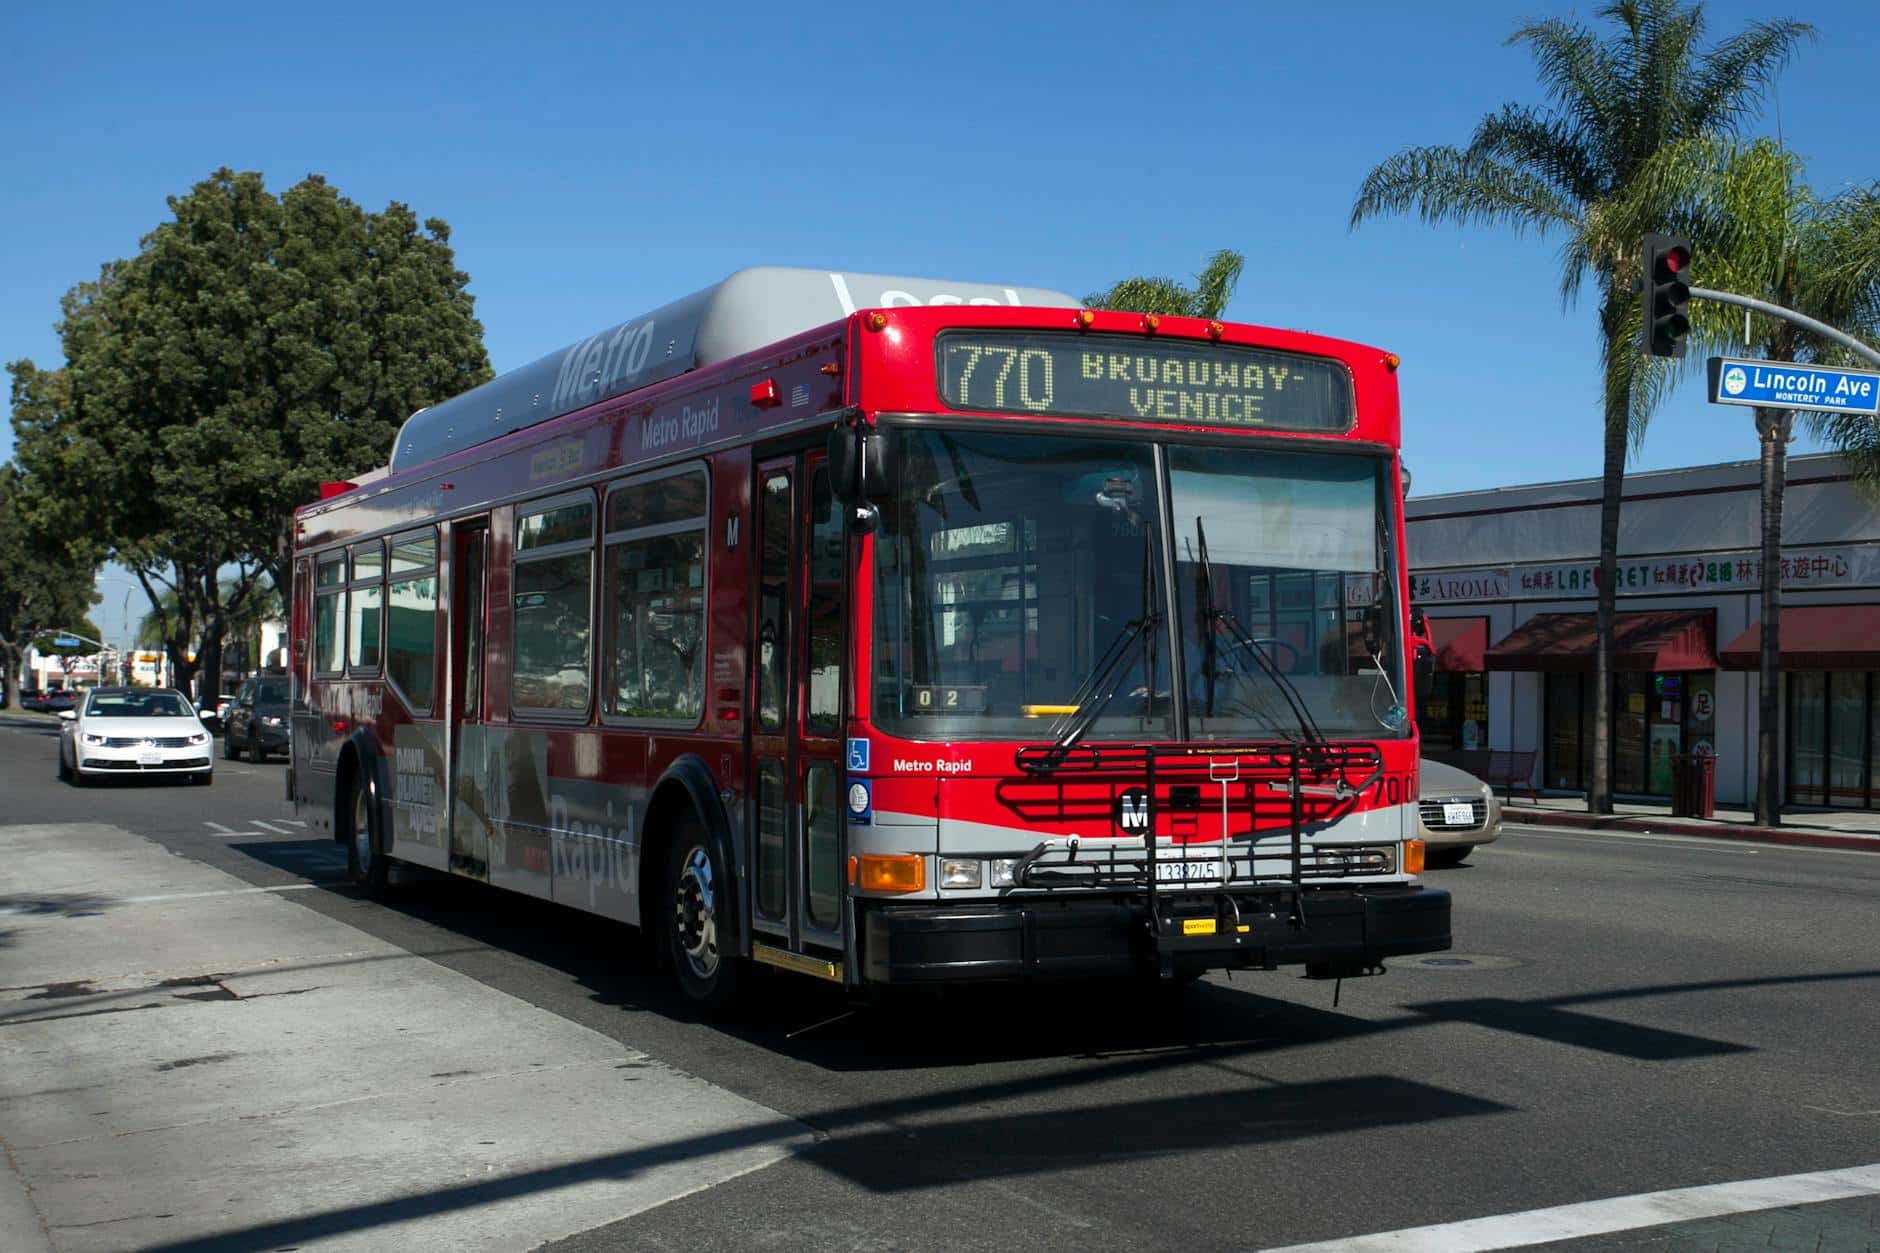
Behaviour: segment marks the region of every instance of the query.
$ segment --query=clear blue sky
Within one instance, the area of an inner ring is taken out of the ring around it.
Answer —
[[[10,166],[0,190],[0,357],[58,364],[58,297],[167,216],[165,201],[222,165],[263,171],[277,192],[315,171],[369,209],[396,199],[449,222],[496,368],[504,371],[751,264],[791,264],[1033,284],[1083,294],[1133,272],[1190,276],[1215,248],[1235,248],[1248,259],[1229,317],[1367,341],[1402,354],[1406,449],[1420,494],[1598,474],[1597,355],[1592,306],[1561,310],[1554,243],[1394,220],[1346,230],[1354,190],[1372,165],[1407,144],[1463,142],[1480,116],[1506,101],[1540,103],[1528,54],[1504,40],[1526,17],[1594,14],[1597,6],[1363,3],[1304,5],[750,4],[703,4],[26,6],[0,43],[0,133]],[[1880,11],[1868,0],[1720,0],[1707,8],[1713,38],[1765,17],[1800,17],[1820,30],[1786,73],[1760,129],[1780,132],[1823,191],[1880,177]],[[1755,456],[1748,415],[1707,406],[1695,379],[1656,418],[1635,467],[1658,468]],[[115,637],[128,579],[111,571],[95,618]]]

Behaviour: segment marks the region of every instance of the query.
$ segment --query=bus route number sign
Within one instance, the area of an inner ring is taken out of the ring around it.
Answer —
[[[1351,378],[1343,364],[1327,359],[1228,344],[1047,332],[947,332],[937,339],[939,390],[944,403],[958,410],[1132,419],[1172,424],[1341,434],[1352,426],[1354,406]]]

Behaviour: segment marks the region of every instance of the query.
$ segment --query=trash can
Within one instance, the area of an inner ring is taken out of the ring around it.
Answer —
[[[1673,816],[1709,819],[1714,816],[1714,756],[1709,754],[1679,754],[1672,757],[1673,777]]]

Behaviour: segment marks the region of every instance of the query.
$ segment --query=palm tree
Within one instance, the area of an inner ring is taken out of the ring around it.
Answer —
[[[1621,497],[1627,454],[1641,440],[1657,388],[1638,388],[1637,312],[1632,283],[1639,270],[1638,235],[1616,229],[1606,210],[1627,192],[1654,155],[1669,144],[1715,132],[1731,133],[1750,112],[1810,26],[1787,20],[1759,23],[1703,51],[1704,8],[1671,0],[1615,0],[1598,14],[1617,29],[1607,36],[1560,18],[1525,26],[1509,38],[1531,50],[1549,108],[1510,103],[1481,120],[1468,146],[1409,147],[1384,161],[1365,178],[1351,213],[1352,227],[1379,215],[1415,212],[1430,223],[1492,224],[1562,239],[1560,297],[1570,306],[1589,276],[1598,290],[1604,388],[1603,456],[1593,768],[1587,808],[1595,813],[1611,813],[1610,758],[1615,571]]]
[[[1639,209],[1672,200],[1671,228],[1708,241],[1699,269],[1704,287],[1753,296],[1871,341],[1880,335],[1880,182],[1823,200],[1804,183],[1800,160],[1766,139],[1744,146],[1709,137],[1669,145],[1652,163],[1614,214],[1638,227],[1650,221]],[[1782,789],[1779,783],[1781,543],[1787,448],[1796,412],[1760,406],[1753,412],[1761,450],[1761,608],[1757,822],[1778,825]],[[1696,340],[1760,360],[1870,366],[1846,347],[1785,320],[1756,314],[1745,319],[1733,306],[1695,305]],[[1815,434],[1841,451],[1867,490],[1880,493],[1880,437],[1871,418],[1810,412],[1805,419]]]
[[[1244,258],[1237,252],[1222,250],[1215,253],[1197,276],[1192,288],[1170,278],[1137,276],[1121,280],[1105,291],[1085,296],[1084,304],[1090,308],[1209,318],[1220,318],[1232,295],[1244,265]]]

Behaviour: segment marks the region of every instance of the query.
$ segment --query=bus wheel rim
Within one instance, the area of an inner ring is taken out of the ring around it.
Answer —
[[[369,869],[372,857],[366,790],[359,786],[354,793],[352,842],[356,861],[362,872]]]
[[[675,936],[678,947],[694,976],[702,980],[710,980],[716,973],[720,961],[716,933],[716,904],[714,875],[708,851],[702,846],[694,846],[685,857],[675,888],[674,911]]]

